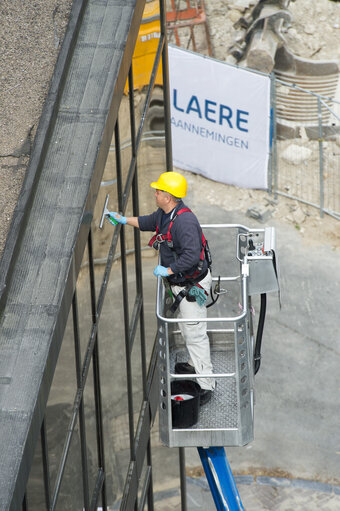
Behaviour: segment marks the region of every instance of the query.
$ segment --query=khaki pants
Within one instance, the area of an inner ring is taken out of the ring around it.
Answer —
[[[213,370],[210,353],[210,345],[207,333],[207,322],[192,322],[188,323],[180,322],[179,326],[190,356],[189,363],[193,365],[197,374],[212,374]],[[206,305],[200,306],[196,301],[190,302],[183,298],[178,306],[177,318],[193,318],[202,319],[207,317],[207,312]],[[201,388],[211,390],[215,389],[215,382],[214,378],[199,378],[198,376],[197,381]],[[199,283],[209,296],[212,280],[210,269],[207,276],[202,280]],[[180,286],[172,286],[173,294],[176,296],[185,288]]]

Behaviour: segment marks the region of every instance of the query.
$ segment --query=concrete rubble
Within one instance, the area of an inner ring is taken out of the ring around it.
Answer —
[[[282,159],[294,165],[299,165],[310,158],[313,155],[312,150],[307,147],[302,146],[295,144],[291,144],[283,151],[281,155]]]

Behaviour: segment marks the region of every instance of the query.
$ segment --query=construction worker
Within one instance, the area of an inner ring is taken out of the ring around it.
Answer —
[[[151,183],[151,187],[155,189],[156,204],[159,208],[149,215],[134,217],[125,217],[113,212],[109,213],[118,223],[130,225],[144,231],[157,232],[149,244],[155,248],[159,248],[161,265],[156,266],[153,273],[157,277],[165,277],[170,285],[175,301],[173,308],[178,307],[178,318],[202,319],[206,318],[207,314],[205,303],[210,291],[212,278],[204,252],[204,237],[199,223],[195,215],[184,204],[182,200],[187,194],[187,183],[185,178],[177,172],[166,172],[160,175],[158,181]],[[213,370],[211,360],[209,339],[207,333],[207,323],[203,322],[178,323],[190,356],[190,361],[183,363],[176,363],[175,372],[179,374],[212,374]],[[201,388],[200,393],[200,405],[209,402],[216,384],[214,378],[196,378]]]

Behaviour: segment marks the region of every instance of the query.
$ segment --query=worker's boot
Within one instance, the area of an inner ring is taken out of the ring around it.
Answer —
[[[211,399],[213,391],[208,389],[201,389],[199,393],[200,399],[200,404],[201,406],[209,402]]]
[[[194,367],[188,363],[186,362],[183,363],[181,362],[175,364],[175,373],[178,374],[195,374],[196,372]]]

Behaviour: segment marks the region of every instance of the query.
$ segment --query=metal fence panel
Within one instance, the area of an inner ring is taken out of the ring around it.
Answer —
[[[275,83],[275,92],[273,98],[275,116],[276,136],[273,141],[276,146],[273,152],[273,168],[272,187],[275,196],[280,195],[293,199],[320,209],[320,217],[326,212],[336,218],[340,219],[340,172],[339,168],[340,140],[340,118],[338,114],[340,103],[333,98],[326,97],[311,90],[304,89],[293,83],[289,83],[276,78]]]

